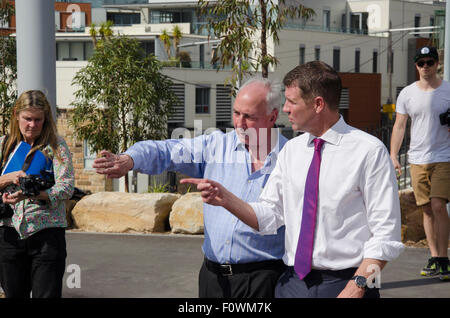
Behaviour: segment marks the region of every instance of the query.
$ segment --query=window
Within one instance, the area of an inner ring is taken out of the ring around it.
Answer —
[[[434,16],[430,16],[430,23],[429,25],[431,26],[435,26],[435,20]],[[429,33],[429,37],[431,38],[432,37],[432,33]]]
[[[113,21],[115,26],[116,25],[125,25],[140,24],[141,20],[140,14],[138,13],[122,13],[108,12],[107,15],[107,20]]]
[[[323,10],[323,28],[325,31],[329,31],[330,29],[330,10]]]
[[[333,67],[338,73],[340,70],[340,48],[334,48],[333,51]]]
[[[361,12],[359,13],[352,13],[350,17],[350,32],[352,33],[363,34],[367,34],[368,30],[367,20],[368,18],[368,12]]]
[[[83,147],[84,169],[93,169],[92,167],[93,163],[96,158],[96,154],[94,153],[86,140],[83,143]]]
[[[373,73],[377,73],[378,58],[378,54],[377,50],[375,50],[373,51],[372,64],[372,71]]]
[[[154,56],[155,52],[155,42],[153,41],[141,41],[140,44],[142,48],[145,52],[146,55],[153,54]]]
[[[56,58],[58,61],[83,60],[88,60],[92,56],[93,52],[93,46],[92,42],[71,42],[61,41],[56,43]]]
[[[195,110],[196,114],[209,114],[210,112],[210,88],[208,87],[196,87],[196,108]]]
[[[320,60],[320,47],[318,44],[315,48],[315,60],[318,61]]]
[[[354,71],[355,73],[359,73],[360,71],[360,49],[358,48],[356,48],[355,53],[355,64]]]
[[[420,21],[421,19],[420,14],[416,14],[414,20],[414,27],[420,27]],[[415,37],[419,37],[421,35],[416,33],[414,35]],[[418,32],[420,31],[419,29],[415,29],[414,32]]]
[[[347,14],[342,14],[341,21],[341,32],[347,32]]]
[[[301,65],[305,64],[305,45],[301,44],[300,43],[299,50],[299,65]]]

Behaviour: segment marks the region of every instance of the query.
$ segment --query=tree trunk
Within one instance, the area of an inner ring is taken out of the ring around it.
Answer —
[[[266,31],[267,23],[267,4],[265,0],[260,0],[261,16],[261,63],[262,77],[264,78],[268,78],[268,73],[267,52],[267,35]]]

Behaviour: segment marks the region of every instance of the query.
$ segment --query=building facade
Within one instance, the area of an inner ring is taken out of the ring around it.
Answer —
[[[171,78],[174,84],[172,88],[180,101],[169,121],[169,133],[180,126],[193,130],[196,121],[200,121],[204,130],[214,126],[223,129],[232,126],[232,105],[231,86],[224,84],[231,74],[228,70],[217,71],[216,66],[210,63],[216,43],[209,41],[205,27],[205,18],[197,15],[197,1],[179,0],[156,1],[152,0],[104,0],[72,2],[64,1],[55,3],[56,54],[58,127],[73,151],[77,178],[76,186],[90,191],[123,190],[121,182],[106,181],[104,177],[96,175],[91,167],[94,157],[85,141],[76,140],[67,122],[75,92],[72,81],[77,71],[84,67],[93,52],[92,40],[89,34],[89,27],[93,23],[98,25],[108,20],[114,21],[113,32],[137,38],[146,52],[154,55],[166,65],[162,72]],[[313,9],[316,13],[313,18],[307,21],[299,19],[290,20],[280,34],[280,42],[277,46],[269,40],[269,52],[279,60],[277,67],[270,69],[269,77],[281,80],[286,73],[297,65],[314,60],[322,60],[339,71],[343,81],[343,90],[340,106],[341,113],[349,124],[362,129],[371,129],[380,124],[382,106],[391,95],[395,104],[395,98],[400,89],[414,81],[416,75],[411,66],[415,47],[433,42],[434,33],[413,33],[414,30],[402,31],[392,31],[389,38],[389,29],[414,28],[434,25],[436,11],[445,7],[445,2],[435,1],[367,0],[306,0],[301,3]],[[179,48],[190,57],[190,63],[186,64],[170,61],[159,37],[164,29],[170,34],[176,24],[183,34]],[[286,115],[280,112],[278,124],[289,137],[293,135]],[[149,177],[140,175],[138,181],[138,192],[146,191]],[[388,52],[392,52],[392,68],[388,70]],[[15,21],[11,21],[8,29],[13,30]]]

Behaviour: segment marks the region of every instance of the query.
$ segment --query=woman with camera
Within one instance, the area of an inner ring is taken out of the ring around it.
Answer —
[[[0,188],[3,202],[0,220],[0,284],[4,291],[7,298],[29,298],[31,291],[33,298],[60,298],[62,291],[62,281],[65,270],[66,249],[65,232],[67,225],[65,210],[65,200],[71,198],[74,188],[74,173],[70,151],[64,140],[57,135],[56,125],[52,115],[50,104],[43,93],[37,90],[31,90],[22,93],[16,102],[11,115],[9,134],[0,138],[0,163],[3,172],[9,159],[14,160],[13,152],[22,141],[32,146],[26,157],[31,157],[34,152],[39,151],[43,153],[53,170],[54,185],[32,197],[25,196],[22,190],[18,187],[20,178],[26,177],[25,169],[1,175],[0,180]],[[8,213],[8,204],[12,209]],[[16,185],[14,190],[9,190]]]

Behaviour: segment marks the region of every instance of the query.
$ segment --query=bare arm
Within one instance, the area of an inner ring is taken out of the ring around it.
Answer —
[[[394,167],[399,175],[401,172],[401,166],[398,160],[398,153],[400,149],[405,133],[408,116],[407,114],[403,114],[397,113],[395,122],[393,127],[391,139],[390,144],[390,156],[393,163]]]
[[[204,202],[216,206],[222,206],[246,224],[258,231],[259,229],[258,221],[255,213],[252,207],[246,202],[236,196],[225,188],[220,183],[207,179],[187,178],[189,179],[182,179],[179,183],[191,183],[197,185],[197,189],[201,191],[201,195]]]
[[[367,258],[363,260],[363,261],[356,271],[354,276],[362,276],[366,277],[368,285],[371,283],[372,278],[379,279],[380,271],[383,269],[387,262],[385,261],[374,259]],[[365,290],[357,286],[354,280],[350,280],[346,286],[338,296],[338,298],[361,298],[364,296]]]

